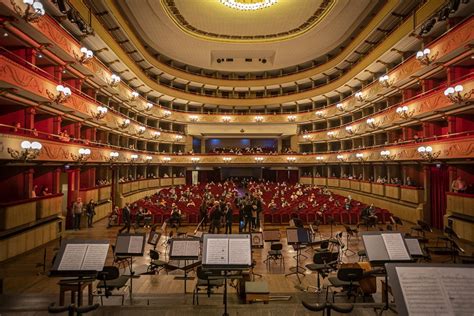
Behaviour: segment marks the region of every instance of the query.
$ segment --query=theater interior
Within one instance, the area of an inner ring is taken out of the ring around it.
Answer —
[[[474,287],[474,0],[0,0],[0,315],[130,315],[382,315],[472,315]]]

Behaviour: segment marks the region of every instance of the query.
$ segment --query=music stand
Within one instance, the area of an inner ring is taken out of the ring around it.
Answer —
[[[332,216],[330,216],[326,219],[328,220],[328,224],[330,224],[330,239],[334,238],[333,237],[333,226],[335,223],[335,218]]]
[[[106,240],[65,240],[62,243],[52,267],[49,273],[49,276],[54,277],[72,277],[77,278],[68,280],[68,282],[75,283],[77,282],[78,306],[80,306],[82,302],[82,292],[81,288],[83,283],[87,282],[91,282],[95,280],[98,272],[102,271],[104,267],[109,247],[109,242]]]
[[[264,246],[263,232],[251,232],[251,238],[252,248],[263,248]]]
[[[293,247],[296,252],[296,256],[292,257],[296,259],[296,267],[291,267],[289,268],[291,272],[285,275],[286,276],[292,275],[296,275],[299,282],[301,284],[300,274],[305,276],[304,272],[306,269],[300,266],[300,261],[301,251],[304,245],[311,243],[311,235],[308,229],[298,227],[300,228],[287,228],[287,243]]]
[[[227,307],[227,279],[229,278],[228,273],[230,271],[239,271],[251,269],[252,263],[251,238],[251,234],[233,234],[229,235],[221,234],[204,234],[203,241],[203,258],[202,263],[203,269],[214,270],[220,270],[224,275],[215,278],[224,278],[224,311],[223,316],[228,316]]]
[[[395,216],[390,216],[390,223],[391,221],[392,225],[395,225],[395,230],[398,230],[398,225],[403,226],[403,222],[402,221],[399,217]]]
[[[186,295],[187,289],[187,280],[195,279],[187,275],[188,270],[187,263],[188,261],[192,261],[194,266],[196,260],[198,260],[200,252],[200,240],[195,238],[179,238],[177,239],[171,239],[170,253],[169,257],[170,261],[173,260],[179,260],[184,261],[184,266],[181,268],[184,272],[184,277],[175,277],[175,280],[178,279],[184,280],[184,292]]]
[[[150,231],[149,236],[147,242],[150,245],[152,245],[154,250],[156,250],[156,247],[158,243],[160,238],[161,238],[161,234],[162,233],[151,230],[153,231]]]
[[[145,233],[137,233],[133,234],[121,234],[117,235],[115,251],[115,256],[130,257],[129,273],[130,271],[130,285],[129,289],[130,301],[130,305],[133,305],[133,278],[137,278],[140,276],[134,276],[135,272],[133,270],[133,257],[138,256],[143,256],[144,252],[146,235]]]
[[[398,314],[402,316],[415,315],[468,315],[472,313],[472,294],[474,291],[474,265],[460,264],[427,264],[387,263],[385,265],[391,288],[397,307]],[[463,288],[462,293],[459,289]]]

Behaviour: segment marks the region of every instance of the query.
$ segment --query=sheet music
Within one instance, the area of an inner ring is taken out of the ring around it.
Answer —
[[[128,253],[133,254],[137,254],[142,252],[143,244],[143,236],[130,236],[128,248]]]
[[[410,255],[415,256],[422,256],[423,254],[423,252],[420,246],[418,239],[414,238],[408,238],[404,240],[408,248]]]
[[[228,264],[228,256],[229,250],[228,239],[214,238],[207,239],[206,260],[206,264]]]
[[[389,256],[390,260],[410,260],[411,258],[407,250],[401,234],[397,233],[393,233],[389,234],[382,234],[382,237]]]
[[[198,257],[199,255],[199,251],[200,243],[199,241],[191,240],[173,240],[172,250],[172,254],[171,254],[174,258],[174,256],[178,257],[180,256],[185,257],[183,256],[190,257]]]
[[[248,239],[235,238],[231,238],[229,241],[229,264],[247,265],[250,266],[252,262],[251,261],[251,247],[250,243]]]
[[[269,230],[267,231],[263,231],[264,240],[267,241],[279,241],[281,236],[280,235],[280,231],[276,230]]]
[[[409,315],[422,316],[427,315],[454,315],[458,316],[471,315],[473,311],[472,304],[474,289],[474,274],[471,268],[460,268],[396,267],[396,271],[398,276],[404,298]]]
[[[107,244],[88,244],[86,253],[83,262],[81,270],[102,271],[105,263],[108,251],[109,245]]]
[[[67,244],[64,251],[61,261],[58,268],[59,271],[76,271],[80,270],[86,253],[88,244]]]
[[[287,242],[290,243],[297,243],[298,241],[298,236],[297,229],[287,229]]]

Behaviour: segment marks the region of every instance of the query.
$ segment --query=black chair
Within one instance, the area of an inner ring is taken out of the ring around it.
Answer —
[[[67,312],[69,316],[86,314],[87,313],[94,310],[98,309],[100,305],[98,304],[91,305],[87,306],[78,306],[74,304],[72,304],[65,306],[55,306],[53,302],[52,304],[48,306],[48,312],[52,314],[55,314]]]
[[[317,287],[312,286],[308,286],[308,288],[315,288],[317,293],[321,291],[320,277],[326,278],[329,273],[330,272],[336,269],[337,262],[339,253],[326,251],[327,252],[316,252],[313,257],[313,264],[307,264],[306,267],[309,270],[317,273]]]
[[[327,288],[326,297],[326,301],[329,294],[329,288],[333,287],[342,288],[342,293],[346,292],[345,293],[349,299],[352,295],[355,301],[356,296],[354,293],[354,289],[358,288],[359,285],[358,282],[360,280],[364,277],[364,272],[362,268],[358,267],[346,267],[342,266],[337,272],[337,276],[333,277],[329,277],[328,280],[330,284]],[[333,296],[332,301],[335,302],[335,292],[333,292]]]
[[[220,275],[216,274],[221,272],[219,270],[218,272],[212,271],[206,271],[202,269],[202,266],[199,266],[196,271],[197,280],[195,288],[193,292],[193,304],[199,305],[199,292],[205,290],[209,298],[213,288],[218,288],[224,285],[224,279],[212,279]]]
[[[121,267],[124,269],[129,263],[129,257],[126,257],[116,256],[115,252],[116,246],[114,245],[112,245],[112,251],[114,259],[114,265],[118,265],[116,266]]]
[[[270,261],[271,261],[275,262],[280,261],[280,266],[286,267],[285,266],[284,259],[282,251],[283,247],[282,243],[272,243],[270,249],[267,254],[267,257],[264,262],[266,262],[269,269],[270,267]]]
[[[158,251],[151,249],[149,254],[150,256],[150,263],[147,268],[147,272],[151,272],[155,273],[155,274],[160,272],[160,270],[164,269],[167,262],[160,260],[159,253]]]
[[[101,305],[103,305],[103,297],[118,296],[122,298],[122,304],[123,306],[125,293],[118,294],[114,294],[111,292],[115,290],[119,290],[124,287],[125,287],[128,281],[129,277],[127,276],[121,276],[118,268],[114,266],[104,266],[103,270],[97,274],[97,280],[101,281],[97,285],[97,292],[94,296],[99,296],[101,301]]]
[[[318,311],[323,311],[324,315],[330,316],[332,310],[336,311],[338,313],[344,314],[351,313],[355,305],[351,304],[335,304],[328,302],[321,303],[311,304],[305,301],[302,301],[303,306],[307,309],[311,311],[320,312]]]
[[[418,220],[416,226],[411,227],[410,236],[411,234],[413,237],[413,232],[416,232],[416,235],[414,237],[418,239],[419,243],[423,245],[423,248],[429,241],[429,240],[426,236],[426,232],[433,232],[431,226],[427,223],[421,220]]]
[[[329,240],[323,240],[322,242],[321,240],[320,247],[318,248],[313,249],[317,252],[326,252],[330,251],[329,248]]]

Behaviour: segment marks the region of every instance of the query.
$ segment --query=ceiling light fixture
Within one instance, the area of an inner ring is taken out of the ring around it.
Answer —
[[[262,9],[267,8],[277,3],[277,0],[245,0],[247,1],[241,0],[220,0],[221,3],[230,8],[235,9],[242,11],[254,11]]]
[[[452,102],[456,103],[460,103],[465,101],[469,99],[471,96],[473,91],[471,90],[470,92],[463,94],[462,93],[464,89],[465,88],[461,85],[457,85],[454,87],[449,87],[444,91],[444,95],[449,98]]]
[[[19,14],[25,21],[30,22],[36,22],[45,14],[45,10],[42,3],[40,1],[36,0],[23,0],[23,4],[26,5],[26,9],[23,10],[14,0],[9,0],[17,14]]]

